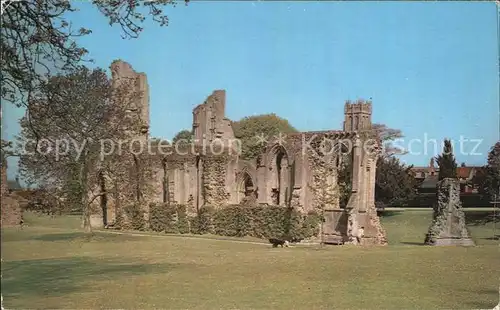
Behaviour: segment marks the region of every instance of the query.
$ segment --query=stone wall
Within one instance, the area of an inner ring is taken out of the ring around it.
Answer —
[[[194,139],[200,143],[204,140],[210,142],[216,139],[226,140],[230,139],[234,139],[234,134],[232,129],[230,120],[225,117],[225,111],[226,95],[225,90],[216,90],[207,98],[203,104],[201,104],[193,109],[193,125]]]
[[[232,141],[234,135],[230,120],[225,117],[226,94],[224,90],[215,90],[204,102],[193,109],[193,129],[196,149],[157,158],[158,164],[151,164],[151,176],[141,181],[153,189],[147,192],[143,202],[169,202],[187,205],[189,213],[193,213],[203,206],[221,207],[233,203],[240,203],[250,191],[258,203],[289,205],[303,212],[316,210],[319,205],[325,205],[327,210],[332,211],[327,215],[329,235],[350,239],[363,227],[366,231],[361,244],[386,244],[385,233],[381,226],[375,211],[374,196],[376,156],[367,156],[359,146],[353,150],[354,161],[352,187],[352,193],[347,210],[340,210],[338,199],[329,199],[335,196],[337,181],[338,158],[334,155],[326,157],[320,152],[324,139],[328,140],[332,147],[337,147],[347,141],[351,147],[355,141],[360,142],[359,132],[371,128],[371,102],[359,101],[352,103],[347,101],[344,110],[345,118],[343,131],[328,131],[306,132],[287,135],[284,141],[270,141],[263,154],[253,162],[240,161],[238,157],[234,155]],[[120,81],[134,80],[134,89],[142,93],[131,112],[137,118],[141,128],[139,132],[131,132],[131,137],[148,137],[149,121],[149,98],[147,80],[144,74],[135,72],[130,65],[122,61],[115,61],[111,66],[114,87],[120,86]],[[219,141],[222,152],[214,152],[212,141]],[[133,180],[119,185],[124,190],[133,186]],[[329,198],[321,197],[320,193],[325,187]]]
[[[227,190],[225,181],[226,181],[228,162],[231,160],[229,155],[209,155],[204,157],[203,162],[202,189],[204,204],[208,206],[212,206],[218,208],[227,205],[230,198],[230,194]]]
[[[125,101],[129,105],[129,111],[131,115],[136,121],[136,125],[130,133],[133,137],[140,137],[147,139],[149,135],[150,118],[149,111],[149,88],[146,75],[143,73],[139,73],[134,70],[131,65],[121,60],[114,60],[110,67],[112,75],[112,84],[115,89],[118,89],[123,83],[127,83],[126,85],[129,90],[130,91],[126,93],[132,97],[132,102]],[[117,104],[124,104],[126,103],[121,102]]]

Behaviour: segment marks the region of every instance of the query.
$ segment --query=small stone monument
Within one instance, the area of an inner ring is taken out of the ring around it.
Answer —
[[[430,245],[450,245],[473,246],[474,242],[470,238],[465,222],[465,215],[462,209],[462,205],[460,199],[460,185],[458,180],[453,178],[446,178],[438,182],[437,187],[437,203],[434,208],[433,220],[425,239],[425,244]]]

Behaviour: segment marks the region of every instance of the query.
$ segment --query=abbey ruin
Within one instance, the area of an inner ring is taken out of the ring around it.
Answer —
[[[149,182],[153,190],[143,199],[147,202],[168,202],[186,205],[192,213],[207,205],[218,208],[247,201],[258,204],[281,205],[293,207],[305,213],[316,209],[318,205],[324,205],[325,214],[324,237],[326,242],[336,243],[341,242],[360,244],[386,244],[385,232],[381,226],[375,208],[375,176],[378,144],[373,142],[370,148],[366,147],[367,141],[373,138],[370,133],[372,108],[371,101],[345,102],[343,129],[289,134],[278,139],[269,139],[261,155],[253,161],[242,160],[238,155],[238,142],[234,135],[230,120],[225,116],[226,90],[215,90],[204,102],[193,109],[193,122],[194,142],[190,145],[179,146],[173,153],[151,155],[153,174]],[[137,101],[137,107],[131,110],[137,117],[139,130],[131,135],[149,140],[149,98],[146,74],[135,72],[129,64],[116,60],[111,66],[112,78],[115,84],[125,77],[135,79],[137,89],[144,93]],[[338,152],[327,152],[332,149],[339,150],[347,149],[351,154],[353,163],[352,176],[352,192],[347,206],[340,209],[338,196],[328,195],[327,191],[336,190],[338,168],[342,159]],[[113,222],[119,209],[112,196],[107,196],[104,208],[96,207],[92,215],[92,225],[99,227]],[[359,231],[363,231],[362,237],[356,240]]]

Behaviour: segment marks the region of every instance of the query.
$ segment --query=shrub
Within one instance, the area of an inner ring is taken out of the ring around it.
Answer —
[[[177,229],[179,233],[184,234],[190,233],[190,224],[189,219],[187,215],[187,209],[185,205],[178,205],[176,206],[177,218]]]
[[[251,218],[249,213],[249,209],[238,205],[232,205],[219,210],[214,214],[213,221],[215,232],[215,234],[219,235],[230,236],[242,237],[248,235],[251,229]]]
[[[303,239],[311,237],[316,236],[319,234],[320,230],[321,216],[315,212],[311,211],[305,216],[301,226],[302,226],[301,232],[300,239]]]
[[[292,239],[301,240],[318,234],[319,230],[319,216],[313,212],[303,217],[296,209],[278,206],[260,205],[249,206],[233,205],[216,211],[213,217],[214,232],[219,235],[243,237],[244,236],[251,236],[261,238],[269,238]]]
[[[176,233],[176,213],[175,209],[164,203],[151,203],[150,206],[149,218],[150,224],[150,229],[157,232]]]
[[[192,222],[191,229],[191,233],[202,234],[213,233],[214,231],[212,221],[212,217],[214,212],[213,207],[209,206],[204,206],[199,209],[195,217],[190,221]]]
[[[149,218],[150,224],[150,229],[154,231],[160,232],[171,233],[189,233],[189,224],[186,212],[186,207],[182,205],[177,205],[173,204],[171,205],[163,203],[152,203],[150,206]]]
[[[119,212],[116,217],[116,222],[115,226],[120,229],[131,230],[135,230],[144,231],[146,228],[146,222],[144,218],[144,212],[139,204],[133,204],[127,206],[123,208],[122,212]]]

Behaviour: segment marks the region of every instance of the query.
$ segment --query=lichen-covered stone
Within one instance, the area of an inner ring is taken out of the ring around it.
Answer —
[[[425,244],[432,245],[473,245],[474,243],[469,237],[465,221],[465,215],[462,209],[462,205],[460,199],[460,185],[458,180],[449,178],[438,181],[437,188],[437,201],[434,207],[433,220],[425,239]]]

